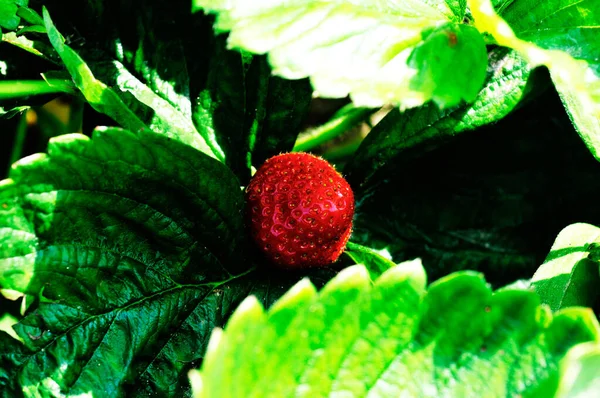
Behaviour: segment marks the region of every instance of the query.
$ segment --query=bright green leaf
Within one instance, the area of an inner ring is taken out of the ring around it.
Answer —
[[[532,279],[532,285],[541,298],[543,303],[548,304],[553,311],[572,306],[592,306],[599,296],[598,287],[600,283],[600,272],[599,263],[588,258],[589,254],[600,242],[600,228],[587,224],[573,224],[560,232],[543,265],[537,270]]]
[[[147,128],[142,122],[120,99],[117,94],[103,83],[96,79],[89,68],[77,53],[65,44],[65,40],[55,27],[47,11],[44,7],[44,18],[50,41],[57,52],[60,56],[71,75],[75,84],[85,97],[92,107],[100,112],[108,115],[124,127],[136,131]],[[185,138],[181,138],[185,143]]]
[[[53,62],[59,58],[53,48],[45,42],[37,40],[32,40],[23,35],[18,35],[14,32],[10,32],[2,35],[2,41],[8,43],[39,57]]]
[[[486,77],[487,51],[482,37],[476,29],[466,25],[448,24],[423,34],[424,42],[416,46],[408,60],[408,64],[419,72],[411,81],[411,85],[426,93],[427,97],[431,97],[440,107],[447,107],[456,105],[462,97],[466,102],[473,102],[481,89]]]
[[[19,339],[13,329],[13,325],[14,325],[18,322],[17,318],[7,313],[4,313],[0,318],[0,332],[4,332],[8,334],[13,338],[18,340]]]
[[[461,21],[465,2],[453,1],[448,2],[412,0],[399,2],[387,1],[372,2],[368,1],[341,2],[334,0],[321,0],[285,2],[262,1],[249,3],[243,0],[228,2],[220,0],[195,0],[194,8],[217,13],[216,29],[220,32],[231,31],[228,40],[229,47],[242,49],[259,54],[269,53],[269,60],[275,74],[291,80],[309,76],[314,88],[320,96],[337,98],[349,95],[357,105],[375,107],[391,102],[405,108],[418,106],[432,99],[444,106],[457,105],[462,99],[470,101],[480,88],[485,68],[485,47],[479,33],[470,28],[451,25]],[[442,65],[458,67],[452,80],[431,65],[438,61]],[[472,79],[465,87],[459,88],[452,82],[465,80],[455,75],[461,74]],[[442,24],[446,26],[441,30],[427,42],[427,36]],[[443,38],[450,31],[454,36]],[[415,49],[420,49],[415,56],[411,55]]]
[[[467,4],[467,0],[445,0],[445,3],[455,16],[457,21],[462,21],[465,15]],[[435,1],[429,1],[433,4],[435,4],[438,2],[434,0]]]
[[[593,342],[581,344],[571,349],[561,365],[561,371],[560,384],[555,398],[578,398],[595,397],[600,394],[600,374],[598,371],[600,368],[600,346],[597,342]]]
[[[524,59],[515,52],[497,48],[490,53],[486,83],[472,104],[447,110],[442,110],[430,104],[404,113],[394,110],[375,126],[360,146],[351,162],[345,168],[348,177],[357,187],[368,183],[377,171],[402,157],[406,158],[427,151],[460,133],[474,129],[501,119],[514,109],[526,93],[531,70]]]
[[[31,26],[28,26],[18,30],[16,33],[18,35],[23,35],[29,33],[39,33],[44,34],[46,33],[46,29],[44,25],[35,25]]]
[[[18,26],[20,22],[20,18],[17,14],[19,6],[27,6],[29,0],[0,0],[0,27],[4,28],[8,30],[15,30]]]
[[[507,22],[496,14],[489,0],[469,0],[470,9],[475,19],[475,25],[480,31],[490,33],[499,45],[516,49],[533,66],[545,65],[549,69],[556,87],[579,134],[596,159],[600,160],[600,70],[584,60],[590,57],[597,57],[597,43],[590,45],[583,44],[583,54],[569,46],[564,51],[552,49],[547,51],[537,45],[517,37]],[[567,35],[571,41],[570,32],[583,42],[591,38],[597,41],[600,35],[594,25],[598,25],[600,17],[600,5],[594,1],[566,1],[557,3],[553,0],[535,8],[532,16],[539,21],[533,26],[528,25],[534,30],[556,31],[556,37],[550,33],[539,34],[534,32],[527,36],[551,48],[564,48],[564,43],[559,43],[557,37]],[[576,24],[581,21],[587,21],[587,15],[592,25],[586,26],[584,31]],[[550,45],[542,35],[551,34]],[[570,54],[583,57],[581,59],[573,58]]]
[[[34,10],[28,7],[22,5],[18,8],[17,15],[20,17],[31,25],[38,25],[43,27],[45,24],[43,18]],[[22,3],[28,3],[26,1]]]
[[[383,273],[373,284],[364,266],[353,266],[343,271],[319,292],[306,280],[299,283],[266,312],[255,298],[247,298],[232,316],[224,331],[215,330],[209,344],[206,359],[200,372],[192,371],[195,397],[290,396],[424,396],[553,396],[559,376],[559,362],[573,345],[598,339],[598,324],[592,312],[586,309],[567,309],[553,316],[541,305],[535,293],[516,290],[506,290],[493,293],[480,275],[472,273],[453,274],[425,289],[425,277],[422,267],[407,269],[399,265]]]
[[[372,278],[374,279],[381,274],[396,265],[391,259],[389,255],[386,256],[381,252],[368,247],[357,244],[352,242],[348,242],[346,249],[344,253],[350,257],[357,264],[363,264],[369,272]],[[421,266],[419,259],[418,266]]]
[[[559,50],[569,53],[574,58],[584,60],[596,71],[596,75],[600,75],[600,59],[598,55],[600,51],[600,2],[593,0],[547,0],[543,1],[531,0],[518,0],[503,8],[500,14],[510,25],[518,38],[537,44],[540,48]]]

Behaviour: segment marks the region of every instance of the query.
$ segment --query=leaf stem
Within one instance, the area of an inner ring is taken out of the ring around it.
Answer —
[[[359,107],[349,104],[341,109],[326,123],[306,133],[300,134],[292,151],[295,152],[307,151],[312,149],[342,134],[366,119],[378,109],[374,108],[365,108]]]
[[[82,132],[83,117],[84,105],[84,101],[80,98],[74,97],[71,104],[70,111],[69,119],[67,127],[67,132],[71,133]]]

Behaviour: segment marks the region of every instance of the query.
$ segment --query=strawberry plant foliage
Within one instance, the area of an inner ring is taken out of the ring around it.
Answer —
[[[4,338],[0,359],[0,385],[4,394],[17,394],[21,387],[26,394],[54,395],[58,391],[75,395],[91,392],[96,396],[116,396],[128,391],[132,394],[163,394],[179,396],[189,388],[185,376],[186,369],[202,358],[208,334],[213,327],[223,322],[232,306],[254,289],[269,302],[269,278],[247,279],[253,268],[245,259],[241,208],[243,199],[237,179],[225,166],[192,148],[149,132],[133,133],[118,129],[100,129],[91,139],[78,135],[61,136],[52,142],[46,155],[37,155],[24,159],[14,166],[9,179],[2,182],[0,189],[0,270],[3,288],[44,297],[38,307],[14,328],[24,343],[16,350],[15,343]],[[277,286],[285,286],[285,280],[279,280]]]
[[[247,298],[234,313],[224,331],[213,332],[201,373],[191,372],[196,397],[283,396],[401,396],[405,394],[412,396],[553,396],[559,380],[559,363],[571,346],[598,339],[598,323],[588,309],[569,309],[552,316],[547,308],[541,306],[535,293],[509,289],[493,293],[480,275],[472,273],[453,274],[425,288],[425,275],[419,264],[392,267],[371,284],[366,268],[358,265],[344,270],[319,292],[306,280],[299,283],[281,298],[267,313],[255,298]]]
[[[106,0],[0,0],[0,117],[18,116],[2,123],[0,161],[5,164],[23,157],[0,184],[0,294],[18,300],[10,305],[0,296],[0,396],[191,396],[188,370],[202,367],[199,395],[231,388],[236,397],[268,380],[275,394],[291,391],[307,397],[330,391],[399,395],[393,388],[424,389],[431,395],[495,393],[568,396],[593,389],[597,379],[587,368],[597,362],[597,340],[563,357],[575,343],[598,339],[591,311],[563,307],[597,305],[594,287],[598,279],[595,227],[579,223],[561,232],[544,262],[557,231],[577,221],[600,225],[598,167],[572,129],[560,100],[593,154],[598,154],[598,1],[589,0],[493,0],[424,0],[196,1]],[[318,144],[350,184],[357,202],[348,249],[330,269],[286,271],[269,268],[244,223],[244,194],[254,170],[274,155],[292,150],[300,128],[308,121],[309,128],[295,149],[310,150]],[[354,102],[324,124],[305,117],[313,96],[350,97]],[[68,122],[63,122],[40,105],[66,92],[72,104]],[[494,287],[534,275],[527,293],[513,286],[493,294],[478,273],[447,274],[462,269],[480,270]],[[225,326],[233,310],[250,294],[261,302],[246,301],[205,354],[212,329]],[[376,127],[364,138],[366,125],[340,138],[349,142],[340,146],[330,137],[365,120]],[[320,286],[350,264],[364,264],[344,271],[319,294],[306,280],[284,295],[303,276]],[[355,106],[399,105],[378,124],[379,110]],[[431,280],[447,277],[425,289],[421,260]],[[548,66],[549,77],[535,66]]]

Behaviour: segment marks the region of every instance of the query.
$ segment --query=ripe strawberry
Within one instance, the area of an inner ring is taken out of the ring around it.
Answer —
[[[283,268],[303,268],[327,265],[335,262],[343,251],[351,233],[355,203],[352,189],[344,178],[325,160],[306,153],[285,153],[270,158],[261,166],[251,180],[246,191],[247,208],[252,237],[267,256],[275,264]]]

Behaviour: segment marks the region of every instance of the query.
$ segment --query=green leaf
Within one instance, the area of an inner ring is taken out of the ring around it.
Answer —
[[[348,242],[344,253],[350,257],[356,264],[363,264],[369,272],[372,278],[374,279],[381,274],[396,265],[391,259],[389,253],[382,252],[377,250],[351,242]]]
[[[14,164],[9,179],[0,183],[0,287],[37,295],[43,293],[44,301],[15,328],[27,348],[19,366],[10,370],[22,386],[44,395],[49,382],[58,384],[64,393],[96,392],[100,396],[115,396],[135,380],[144,390],[177,395],[185,389],[184,374],[189,364],[202,357],[208,331],[224,319],[230,306],[245,295],[254,284],[236,281],[250,269],[244,260],[243,221],[239,211],[244,202],[238,181],[225,166],[190,147],[158,135],[141,132],[136,134],[120,129],[99,129],[91,139],[81,135],[64,135],[51,140],[48,155],[34,155]]]
[[[234,51],[226,50],[224,38],[216,37],[209,63],[209,71],[204,84],[193,109],[194,122],[200,130],[213,135],[227,154],[227,163],[244,182],[250,177],[251,166],[258,167],[268,158],[277,154],[291,150],[302,122],[307,113],[312,93],[310,85],[307,80],[290,81],[271,76],[271,71],[264,58],[254,57]]]
[[[598,324],[592,312],[586,309],[567,309],[553,316],[540,304],[536,293],[508,290],[493,293],[480,275],[472,273],[453,274],[425,289],[425,276],[422,267],[406,268],[400,265],[387,271],[372,284],[364,266],[353,266],[343,271],[319,292],[306,280],[299,283],[266,312],[255,298],[247,298],[235,312],[224,331],[214,331],[201,371],[191,373],[195,397],[286,396],[400,396],[404,394],[412,396],[553,396],[559,376],[559,362],[573,345],[598,339]]]
[[[457,22],[458,21],[462,21],[464,19],[466,11],[467,4],[467,0],[445,0],[445,2],[448,7],[456,17]],[[429,1],[433,4],[435,4],[438,2],[436,1]]]
[[[65,44],[65,40],[55,27],[50,18],[48,11],[44,8],[43,12],[49,39],[57,52],[60,56],[72,77],[75,84],[82,93],[93,108],[100,112],[108,115],[124,127],[136,131],[147,128],[142,122],[120,99],[117,94],[103,83],[97,80],[89,68],[77,53]],[[185,137],[180,138],[185,142]]]
[[[18,337],[14,331],[12,327],[18,322],[18,319],[12,315],[7,313],[4,313],[0,318],[0,332],[4,332],[8,334],[13,338],[18,340]]]
[[[268,91],[258,91],[262,99],[264,111],[260,113],[256,110],[255,121],[251,128],[254,138],[251,137],[249,145],[250,149],[251,165],[257,168],[269,158],[283,152],[288,152],[292,150],[296,141],[298,134],[308,112],[312,97],[312,88],[308,79],[296,80],[288,80],[277,77],[270,76],[268,80]],[[271,75],[270,67],[265,69],[264,74]],[[256,61],[266,64],[265,58]],[[251,85],[248,90],[253,90]]]
[[[0,27],[4,28],[8,30],[15,30],[18,26],[20,22],[20,18],[17,14],[19,6],[27,6],[29,0],[0,0]]]
[[[559,50],[566,52],[574,58],[584,60],[595,70],[596,74],[600,74],[600,60],[597,56],[600,51],[600,33],[597,28],[600,23],[600,4],[594,0],[548,0],[541,2],[533,0],[518,0],[503,8],[501,15],[510,25],[518,38],[537,44],[540,48]]]
[[[532,277],[532,285],[541,298],[542,302],[548,305],[553,311],[572,306],[582,306],[591,307],[597,300],[599,296],[598,291],[600,284],[600,271],[598,262],[589,258],[590,252],[594,250],[600,241],[600,228],[587,224],[573,224],[560,232],[545,261]]]
[[[460,133],[474,129],[501,119],[513,110],[529,90],[528,81],[532,72],[524,59],[515,52],[504,49],[495,49],[490,53],[486,83],[473,103],[469,105],[445,110],[441,110],[431,104],[404,112],[393,110],[380,122],[376,125],[365,139],[350,162],[345,169],[349,179],[357,187],[369,183],[374,174],[379,170],[401,158],[406,159],[430,150]]]
[[[518,38],[508,24],[496,14],[489,0],[469,0],[469,5],[475,19],[475,25],[480,31],[490,33],[498,44],[515,49],[523,55],[532,66],[544,65],[548,67],[555,85],[579,134],[596,159],[600,160],[600,67],[596,57],[600,35],[596,27],[600,22],[600,5],[595,1],[558,1],[543,2],[533,10],[532,17],[536,22],[525,27],[521,25],[521,33],[533,40],[536,44]],[[522,31],[529,28],[544,31],[543,33]],[[571,45],[573,39],[584,44]],[[553,49],[547,50],[540,48],[538,44]],[[594,59],[593,64],[585,61],[590,58]],[[590,39],[593,44],[586,44]]]
[[[45,24],[43,18],[34,10],[30,8],[25,6],[22,4],[17,11],[17,15],[27,22],[31,25],[38,26],[44,26]],[[22,2],[27,4],[27,1]],[[45,34],[45,29],[44,32]]]
[[[575,132],[556,93],[550,91],[496,123],[462,135],[442,146],[414,157],[408,152],[390,162],[361,190],[355,173],[349,177],[358,199],[352,241],[378,250],[387,249],[396,263],[420,257],[432,281],[451,272],[465,269],[478,270],[498,287],[520,278],[530,278],[543,261],[558,231],[577,220],[600,225],[600,210],[595,199],[600,193],[600,170]],[[371,164],[365,161],[362,166],[366,168]]]
[[[38,49],[50,47],[39,46],[33,41],[27,40],[24,36],[16,37],[14,32],[3,34],[0,46],[0,89],[1,93],[0,106],[4,111],[0,111],[0,117],[8,117],[27,109],[31,106],[44,104],[51,100],[59,93],[74,91],[70,79],[46,79],[46,82],[39,80],[42,73],[57,67],[50,60],[41,53]],[[25,47],[28,53],[21,50]]]
[[[597,370],[600,369],[600,345],[597,343],[583,343],[571,349],[561,365],[561,373],[560,384],[555,398],[563,398],[590,397],[597,396],[600,389],[600,375]]]
[[[251,165],[259,166],[266,158],[291,148],[308,108],[312,92],[308,80],[290,81],[272,77],[264,57],[257,57],[226,50],[224,38],[214,38],[211,19],[200,14],[192,15],[186,2],[157,3],[153,1],[124,1],[108,0],[99,6],[86,2],[67,16],[59,13],[55,15],[59,26],[65,26],[64,32],[97,80],[110,87],[131,112],[153,131],[189,143],[228,165],[244,184],[250,176]],[[115,14],[129,16],[126,18],[114,18]]]
[[[242,49],[259,54],[269,53],[269,61],[275,74],[291,80],[310,76],[314,88],[320,96],[338,98],[350,95],[357,106],[377,107],[390,102],[404,108],[418,106],[432,99],[442,106],[456,105],[463,100],[471,101],[481,87],[485,69],[485,45],[478,32],[470,27],[458,25],[461,21],[465,2],[455,1],[448,2],[412,0],[399,2],[386,1],[374,3],[366,1],[343,2],[332,0],[293,1],[263,1],[248,3],[242,0],[230,2],[219,0],[194,0],[194,8],[217,13],[216,31],[221,32],[231,31],[228,40],[228,47]],[[453,79],[447,79],[447,71],[443,72],[442,65],[455,66]],[[455,85],[455,81],[468,82],[465,87]]]
[[[409,65],[418,71],[411,83],[432,98],[440,107],[447,107],[456,105],[461,98],[468,102],[473,102],[481,89],[486,77],[487,52],[483,39],[476,29],[466,25],[448,24],[423,34],[424,42],[415,47],[408,60]],[[469,71],[470,73],[461,73],[461,71]]]

